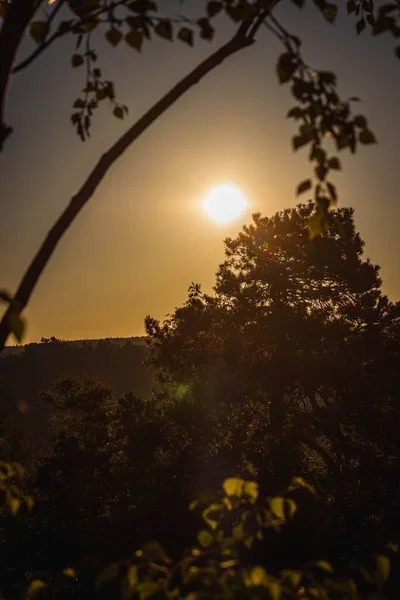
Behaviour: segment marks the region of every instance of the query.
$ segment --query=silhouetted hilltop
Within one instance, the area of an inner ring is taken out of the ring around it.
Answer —
[[[0,358],[0,386],[1,400],[0,413],[24,419],[35,434],[48,435],[48,417],[53,408],[41,402],[39,392],[50,385],[53,381],[62,375],[74,375],[87,374],[111,383],[118,396],[130,391],[135,395],[146,399],[150,396],[151,382],[145,362],[147,350],[145,337],[134,337],[130,338],[113,338],[94,340],[61,341],[55,338],[43,339],[41,343],[34,343],[21,346],[7,348]]]

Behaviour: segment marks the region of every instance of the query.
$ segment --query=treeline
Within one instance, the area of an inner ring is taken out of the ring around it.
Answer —
[[[145,364],[147,348],[144,337],[121,340],[104,339],[96,341],[67,342],[53,338],[43,339],[41,344],[30,344],[22,348],[19,353],[12,353],[0,358],[0,370],[1,412],[20,419],[36,437],[49,434],[48,418],[52,411],[51,407],[41,401],[39,392],[62,375],[79,375],[83,373],[99,378],[110,383],[119,395],[129,391],[146,399],[150,397],[151,383],[148,369]]]
[[[73,363],[95,376],[66,374],[39,391],[41,401],[54,408],[51,418],[55,444],[47,451],[24,453],[27,470],[26,489],[37,499],[32,513],[22,510],[17,518],[2,514],[0,579],[4,596],[19,598],[32,575],[52,583],[51,597],[92,597],[96,578],[104,565],[130,557],[145,540],[158,539],[175,559],[191,544],[203,517],[187,512],[188,504],[197,497],[201,506],[226,504],[218,490],[226,477],[239,476],[250,469],[259,486],[260,500],[282,494],[295,476],[312,484],[318,495],[295,493],[296,513],[281,533],[269,527],[260,538],[255,533],[266,524],[258,517],[235,523],[242,528],[237,542],[254,532],[254,543],[240,549],[240,566],[259,564],[270,573],[300,569],[314,560],[325,559],[343,576],[351,564],[400,543],[400,500],[397,483],[400,479],[400,304],[391,301],[383,294],[379,268],[363,256],[364,244],[355,228],[352,209],[339,209],[333,215],[329,231],[310,242],[306,225],[314,207],[310,204],[283,211],[268,219],[257,214],[236,238],[226,240],[226,258],[218,271],[213,295],[204,294],[197,283],[190,287],[187,301],[162,323],[147,316],[146,329],[151,342],[148,359],[157,387],[148,398],[102,382],[118,373],[134,382],[133,370],[127,375],[133,355],[144,351],[128,346],[118,349],[103,345],[93,349],[72,350],[56,342],[38,346],[55,365],[71,365],[71,355],[92,357],[85,363]],[[393,599],[398,597],[400,567],[396,565],[385,588],[381,567],[379,593]],[[306,596],[314,599],[379,597],[357,594],[342,585],[342,592],[315,591]],[[168,580],[170,595],[151,586],[137,598],[176,598],[172,582]],[[70,565],[80,576],[70,584],[59,574]],[[226,595],[199,594],[189,598],[237,598],[228,584]],[[38,353],[30,368],[43,374],[47,363]],[[212,581],[226,581],[221,563],[212,567]],[[281,598],[303,597],[304,586],[299,578],[296,591]],[[121,592],[113,586],[99,593],[108,598]],[[203,534],[204,548],[197,556],[205,556],[209,538]],[[3,439],[12,438],[4,423]],[[31,372],[38,390],[42,381]],[[159,563],[157,574],[169,571]],[[218,552],[224,548],[218,540]]]

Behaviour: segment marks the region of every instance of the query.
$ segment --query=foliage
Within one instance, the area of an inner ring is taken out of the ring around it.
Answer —
[[[238,456],[244,451],[266,479],[270,478],[283,484],[299,469],[313,482],[318,482],[344,518],[346,513],[360,510],[359,502],[377,506],[386,497],[395,516],[399,506],[386,484],[389,471],[397,478],[398,443],[389,421],[399,423],[399,305],[391,303],[382,293],[378,267],[363,258],[363,242],[355,229],[352,210],[342,208],[337,211],[327,232],[309,243],[306,223],[314,208],[311,203],[278,213],[270,219],[254,215],[252,224],[244,227],[236,239],[226,239],[226,261],[219,267],[213,296],[204,294],[198,285],[191,285],[187,302],[162,323],[150,317],[146,319],[147,334],[151,337],[150,361],[168,398],[177,398],[181,386],[187,391],[181,401],[182,406],[199,406],[209,417],[203,428],[231,441],[230,452]],[[198,431],[201,425],[196,412],[192,417]]]
[[[300,490],[305,491],[309,486],[300,478],[295,478],[285,495],[258,502],[258,484],[248,479],[231,478],[224,481],[220,502],[204,506],[196,502],[192,504],[192,509],[201,511],[203,525],[197,536],[197,543],[185,550],[179,560],[173,561],[158,542],[149,542],[136,552],[133,561],[109,564],[97,578],[97,588],[103,588],[108,585],[112,595],[116,580],[120,581],[123,598],[184,598],[188,600],[215,598],[266,598],[274,600],[296,598],[328,599],[332,597],[343,600],[384,598],[383,591],[390,574],[390,555],[395,549],[374,557],[372,569],[354,566],[337,573],[332,565],[324,560],[315,561],[296,569],[285,568],[272,573],[266,564],[252,564],[248,558],[249,550],[264,537],[266,530],[273,529],[278,535],[282,526],[296,515],[296,504],[292,497]]]

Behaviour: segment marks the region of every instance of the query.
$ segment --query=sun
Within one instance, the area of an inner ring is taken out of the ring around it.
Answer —
[[[241,216],[248,205],[248,200],[242,191],[236,186],[232,184],[221,184],[211,189],[204,198],[203,207],[207,215],[212,219],[221,224],[233,222]]]

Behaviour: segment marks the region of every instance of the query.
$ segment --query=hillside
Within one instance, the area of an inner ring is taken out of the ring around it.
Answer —
[[[129,391],[138,396],[148,398],[150,394],[151,380],[145,362],[147,349],[145,337],[134,337],[97,340],[60,341],[53,338],[49,340],[17,347],[11,347],[0,357],[0,372],[1,412],[12,418],[22,419],[34,435],[50,436],[48,420],[52,407],[41,402],[39,392],[47,387],[56,379],[62,375],[78,375],[84,373],[101,379],[110,383],[119,395]]]

